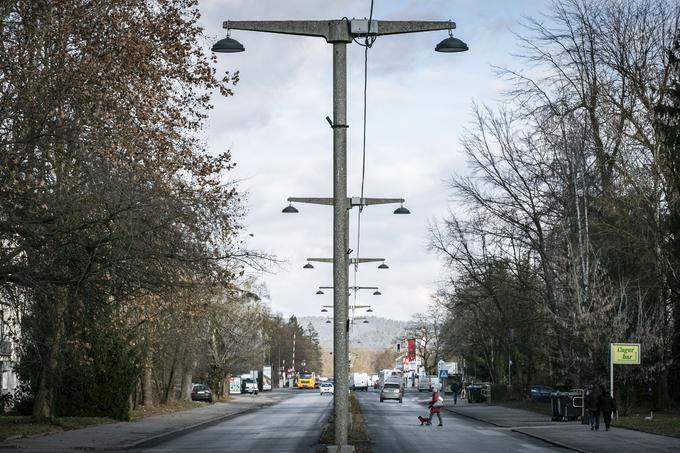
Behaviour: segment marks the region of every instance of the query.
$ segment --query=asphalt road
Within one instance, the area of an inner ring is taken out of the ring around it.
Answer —
[[[295,396],[275,405],[263,408],[228,419],[218,424],[191,432],[148,449],[134,450],[134,452],[156,453],[221,452],[311,452],[318,443],[323,428],[331,411],[333,398],[329,396],[320,396],[318,390],[310,391],[295,390]]]
[[[372,453],[457,452],[493,453],[500,452],[543,452],[568,451],[529,437],[449,413],[442,409],[443,428],[436,426],[438,421],[435,415],[432,426],[420,426],[417,415],[427,415],[427,406],[422,403],[431,397],[431,393],[408,389],[401,404],[396,400],[387,400],[380,404],[378,391],[372,389],[367,392],[357,392],[371,440],[371,449]]]
[[[378,391],[371,389],[367,392],[357,392],[371,440],[370,446],[372,453],[454,452],[494,453],[499,452],[544,452],[567,451],[536,439],[501,428],[442,411],[443,427],[438,427],[436,416],[432,426],[420,426],[417,415],[426,415],[427,407],[424,403],[432,394],[408,389],[401,404],[396,400],[390,400],[380,403]],[[146,449],[133,450],[134,453],[243,452],[307,452],[314,451],[332,408],[332,396],[319,396],[318,390],[312,391],[294,390],[292,397],[272,406],[264,407],[188,433]]]

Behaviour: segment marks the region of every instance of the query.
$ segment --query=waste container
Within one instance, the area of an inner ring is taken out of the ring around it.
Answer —
[[[582,416],[583,412],[583,392],[580,390],[573,390],[575,391],[563,392],[554,392],[551,394],[552,414],[552,421],[570,421],[575,420]]]
[[[478,403],[487,401],[483,391],[481,390],[486,389],[486,385],[476,384],[471,384],[466,387],[467,393],[468,403]]]

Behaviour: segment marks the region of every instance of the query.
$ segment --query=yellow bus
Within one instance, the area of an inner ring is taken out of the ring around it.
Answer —
[[[299,389],[315,389],[315,384],[316,378],[314,372],[304,371],[300,371],[298,374],[297,385]]]

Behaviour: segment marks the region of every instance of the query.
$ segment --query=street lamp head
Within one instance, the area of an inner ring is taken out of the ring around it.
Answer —
[[[299,212],[296,208],[291,205],[293,204],[289,204],[289,206],[285,207],[282,211],[282,213],[297,213]]]
[[[410,214],[410,211],[402,205],[394,211],[394,214]]]
[[[218,53],[232,53],[243,52],[245,49],[243,45],[234,39],[230,38],[230,32],[228,29],[226,38],[220,40],[212,46],[211,51]]]
[[[378,266],[378,269],[387,269],[390,267],[384,263],[383,263]]]
[[[381,295],[382,293],[380,291],[376,290],[373,294],[374,295]]]
[[[312,269],[315,267],[310,263],[308,263],[303,266],[303,269]]]
[[[370,308],[366,311],[369,312],[373,312],[372,308]]]
[[[327,320],[324,322],[328,323],[331,323],[331,320]]]
[[[320,311],[323,312],[327,312],[329,311],[325,308],[324,308]]]
[[[452,32],[453,31],[449,30],[449,38],[444,39],[435,47],[435,51],[440,52],[450,53],[454,53],[468,51],[469,49],[466,43],[461,40],[456,38],[452,36]]]
[[[368,320],[364,320],[363,323],[366,324],[370,322]]]
[[[319,290],[315,293],[318,295],[322,295],[325,293],[321,290]]]

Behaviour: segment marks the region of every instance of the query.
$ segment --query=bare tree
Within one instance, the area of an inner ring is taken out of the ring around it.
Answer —
[[[553,3],[547,17],[527,20],[524,34],[518,36],[523,45],[524,70],[498,69],[515,84],[504,109],[476,108],[476,119],[461,143],[472,166],[472,177],[453,177],[450,186],[456,200],[467,206],[470,216],[462,221],[451,216],[444,226],[432,229],[433,247],[442,253],[452,271],[478,290],[490,291],[484,280],[493,264],[501,261],[518,282],[533,282],[537,305],[549,323],[550,344],[548,369],[564,379],[601,379],[606,373],[607,346],[610,341],[643,341],[651,347],[642,373],[630,379],[657,381],[660,400],[668,401],[667,371],[672,361],[670,341],[673,331],[672,310],[668,310],[674,259],[666,244],[673,233],[667,228],[669,179],[660,149],[657,106],[668,96],[672,70],[669,50],[678,30],[680,10],[676,3],[663,0],[612,2],[596,0],[570,0]],[[507,321],[514,310],[495,304],[495,312]],[[485,300],[476,295],[467,315],[472,317]],[[569,368],[579,370],[579,376],[564,375]],[[462,293],[450,291],[458,304]]]

